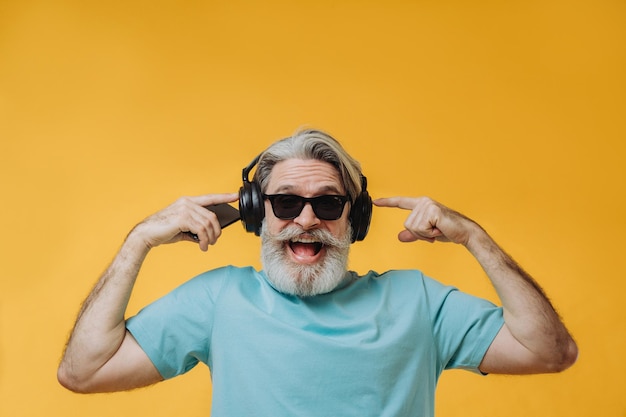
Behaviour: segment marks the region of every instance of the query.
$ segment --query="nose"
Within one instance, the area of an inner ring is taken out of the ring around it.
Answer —
[[[310,203],[307,202],[300,213],[293,221],[297,224],[304,230],[309,230],[314,228],[320,224],[320,220],[315,214]]]

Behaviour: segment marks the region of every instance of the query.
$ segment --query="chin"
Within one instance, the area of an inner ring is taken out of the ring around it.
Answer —
[[[261,258],[264,270],[272,286],[279,292],[300,297],[309,297],[331,292],[342,282],[347,270],[351,231],[347,234],[345,239],[335,239],[332,245],[324,243],[309,256],[297,255],[293,249],[293,241],[301,238],[280,239],[272,236],[263,227],[261,235],[262,241]],[[319,237],[307,238],[327,242],[327,231],[316,231],[311,235]]]

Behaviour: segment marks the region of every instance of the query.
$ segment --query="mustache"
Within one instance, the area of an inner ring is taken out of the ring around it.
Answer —
[[[320,242],[321,243],[326,246],[330,246],[340,248],[346,248],[350,246],[351,241],[350,237],[352,232],[349,227],[344,236],[339,238],[331,234],[329,231],[321,229],[314,229],[306,231],[297,225],[290,225],[283,229],[275,235],[272,236],[273,239],[283,242],[289,241],[299,237],[305,236]]]

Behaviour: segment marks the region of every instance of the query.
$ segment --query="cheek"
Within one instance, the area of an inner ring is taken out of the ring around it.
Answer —
[[[273,235],[281,231],[289,222],[289,221],[282,220],[275,217],[270,204],[266,203],[265,208],[265,226],[269,232]]]
[[[345,216],[338,220],[330,222],[326,222],[326,227],[333,235],[337,237],[342,236],[347,230],[349,224],[349,220],[347,216]]]

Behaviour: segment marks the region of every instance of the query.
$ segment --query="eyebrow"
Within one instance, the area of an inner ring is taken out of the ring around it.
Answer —
[[[321,187],[317,189],[315,194],[323,195],[324,194],[333,193],[339,195],[344,195],[344,193],[338,188],[335,186],[327,185]],[[290,193],[295,194],[294,190],[298,188],[292,185],[286,184],[288,185],[283,185],[278,188],[275,192],[276,194],[281,193]]]

